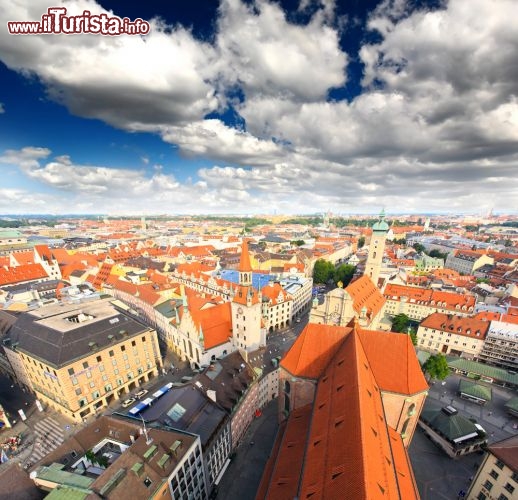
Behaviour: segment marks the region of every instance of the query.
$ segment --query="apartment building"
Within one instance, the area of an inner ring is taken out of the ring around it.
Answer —
[[[31,477],[38,488],[48,491],[55,491],[56,496],[61,492],[62,498],[97,498],[112,499],[129,498],[142,500],[151,498],[170,499],[188,498],[194,500],[205,500],[208,494],[200,438],[183,432],[161,429],[145,429],[140,422],[130,422],[107,416],[103,416],[73,436],[49,454],[32,469]]]
[[[409,318],[416,321],[420,321],[435,312],[465,316],[473,314],[476,302],[476,299],[474,295],[463,294],[451,292],[446,292],[418,287],[392,284],[388,284],[383,292],[386,300],[385,309],[385,314],[392,317],[402,313],[406,314]]]
[[[435,353],[450,354],[474,359],[478,358],[484,346],[489,329],[490,323],[486,321],[479,319],[450,314],[440,313],[433,313],[423,320],[419,326],[417,333],[417,345],[421,348]]]
[[[518,372],[518,324],[501,321],[491,321],[486,340],[482,350],[479,356],[479,360],[494,365],[513,371]]]
[[[73,420],[79,422],[158,374],[161,367],[161,359],[156,332],[131,318],[112,304],[113,298],[107,297],[77,303],[52,305],[21,314],[4,338],[4,349],[19,382],[34,392],[41,401]]]
[[[445,264],[445,267],[455,270],[461,274],[466,275],[472,275],[474,271],[486,264],[494,264],[494,259],[487,255],[472,251],[458,249],[448,254]]]
[[[516,435],[493,444],[487,447],[487,452],[467,493],[466,500],[487,500],[491,499],[502,500],[511,500],[515,498],[518,493],[518,435]]]

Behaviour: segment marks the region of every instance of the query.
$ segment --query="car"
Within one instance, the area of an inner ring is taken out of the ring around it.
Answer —
[[[136,393],[136,397],[139,399],[146,395],[149,391],[145,389],[143,389]]]
[[[122,402],[122,407],[126,408],[127,407],[131,406],[136,400],[134,398],[130,398],[125,400]]]

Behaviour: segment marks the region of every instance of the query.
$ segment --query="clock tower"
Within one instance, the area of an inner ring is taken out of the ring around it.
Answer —
[[[262,298],[260,293],[252,285],[252,270],[248,248],[248,243],[246,239],[243,239],[241,256],[238,270],[239,276],[239,281],[234,293],[231,304],[232,318],[232,331],[233,343],[235,347],[249,352],[265,345],[266,341],[266,330],[262,327],[261,306]]]

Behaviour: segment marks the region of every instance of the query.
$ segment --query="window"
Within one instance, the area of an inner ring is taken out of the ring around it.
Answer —
[[[476,498],[478,499],[476,500],[486,500],[487,497],[486,496],[484,493],[480,492]]]
[[[503,469],[504,465],[503,461],[497,460],[495,465],[500,469]]]
[[[486,481],[483,486],[489,491],[492,489],[493,485],[489,480],[486,480]]]
[[[131,343],[131,344],[134,348],[136,346],[136,342],[134,339]]]
[[[125,345],[122,345],[120,349],[122,350],[120,351],[125,351]]]
[[[76,395],[81,395],[82,392],[80,388],[79,388],[75,390]]]
[[[501,494],[498,498],[498,500],[509,500],[507,496],[505,494]]]
[[[96,359],[96,360],[99,364],[102,360],[101,356],[97,356]]]
[[[87,369],[89,365],[88,366],[88,362],[83,362],[83,368],[86,369]]]
[[[112,350],[109,351],[109,356],[112,357],[114,356],[114,351]]]
[[[73,375],[74,373],[74,368],[69,368],[68,371],[69,375]]]
[[[518,473],[516,472],[515,471],[511,477],[511,479],[517,483],[518,483]]]
[[[515,487],[510,484],[511,483],[506,483],[505,487],[504,487],[506,491],[510,492],[508,493],[513,493],[515,491]]]
[[[498,479],[499,474],[494,470],[492,470],[489,475],[494,479]]]

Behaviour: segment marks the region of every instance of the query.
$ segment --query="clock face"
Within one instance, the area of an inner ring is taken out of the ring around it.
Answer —
[[[240,306],[237,310],[238,314],[242,314],[243,312],[243,310]]]

